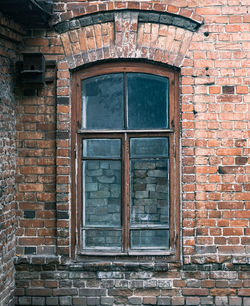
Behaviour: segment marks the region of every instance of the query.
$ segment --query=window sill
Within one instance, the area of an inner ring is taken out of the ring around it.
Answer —
[[[174,257],[171,261],[170,259],[164,255],[160,256],[139,256],[141,257],[133,256],[128,257],[114,256],[113,259],[110,255],[109,257],[105,256],[102,257],[98,256],[88,256],[84,255],[80,255],[76,258],[74,263],[71,264],[69,270],[74,271],[90,271],[95,272],[102,271],[115,272],[113,271],[126,272],[132,272],[130,271],[138,272],[142,271],[153,272],[159,272],[168,271],[169,269],[181,267],[181,262]]]
[[[131,250],[125,253],[117,252],[119,251],[109,252],[104,251],[106,250],[100,251],[94,251],[88,250],[90,251],[83,251],[79,252],[78,256],[119,256],[123,257],[128,256],[171,256],[175,255],[175,251],[167,250],[168,251],[162,250],[158,250],[160,251],[154,250],[149,250],[141,251]]]

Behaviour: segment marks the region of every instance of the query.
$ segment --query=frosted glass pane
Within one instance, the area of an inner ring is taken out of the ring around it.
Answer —
[[[130,141],[130,155],[132,158],[149,157],[167,157],[168,155],[168,138],[164,137],[165,138],[161,137],[162,138],[132,138]]]
[[[83,142],[83,157],[105,158],[120,158],[121,154],[121,140],[119,139],[84,139]]]
[[[157,248],[169,248],[169,230],[161,229],[163,230],[154,229],[156,230],[131,230],[131,247],[132,249]]]
[[[122,72],[117,74],[112,74],[99,76],[90,78],[82,81],[82,129],[124,129],[124,117],[123,88],[123,76]]]
[[[168,79],[163,77],[148,74],[134,73],[127,73],[127,92],[128,114],[128,129],[145,129],[168,128]]]

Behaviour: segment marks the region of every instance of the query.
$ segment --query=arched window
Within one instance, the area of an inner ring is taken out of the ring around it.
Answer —
[[[78,251],[83,254],[133,254],[137,255],[152,254],[176,255],[179,218],[179,118],[178,89],[178,73],[165,67],[148,64],[137,63],[114,63],[99,65],[79,71],[74,74],[73,83],[74,88],[72,109],[74,117],[73,123],[72,142],[73,148],[76,153],[73,165],[73,179],[74,183],[73,196],[73,214],[76,218],[77,238]]]

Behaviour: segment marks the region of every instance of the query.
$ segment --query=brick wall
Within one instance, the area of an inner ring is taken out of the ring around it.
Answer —
[[[14,300],[13,294],[15,285],[14,276],[15,272],[14,270],[15,242],[16,219],[15,218],[16,200],[15,189],[16,191],[15,180],[16,156],[16,146],[15,142],[16,126],[16,120],[15,116],[16,112],[13,90],[14,92],[14,61],[16,57],[16,48],[21,39],[22,29],[12,21],[7,19],[0,12],[0,102],[0,305],[12,305]]]
[[[55,65],[47,61],[46,66],[46,76],[45,74],[46,85],[33,91],[19,89],[19,96],[17,100],[17,149],[18,153],[17,160],[17,214],[18,218],[17,243],[17,255],[26,254],[42,254],[53,255],[56,251],[55,245],[56,225],[56,208],[55,199],[56,195],[55,184],[55,126],[55,88],[54,84],[55,78]]]
[[[54,28],[47,31],[32,31],[25,42],[25,50],[41,51],[48,60],[57,61],[57,84],[47,82],[44,88],[32,97],[22,96],[18,101],[18,185],[18,214],[19,218],[17,248],[18,252],[16,286],[17,304],[22,305],[174,305],[250,305],[249,260],[249,211],[250,203],[249,180],[249,94],[250,22],[248,13],[249,5],[247,0],[239,1],[216,0],[212,3],[206,0],[198,1],[183,0],[176,3],[169,1],[95,1],[55,1]],[[182,253],[180,262],[169,264],[165,257],[149,257],[143,261],[139,257],[133,262],[128,258],[94,258],[84,257],[73,263],[70,237],[74,227],[71,217],[71,157],[71,77],[75,70],[86,64],[112,59],[144,59],[180,68],[181,119],[181,139],[181,237]],[[53,69],[47,68],[47,74],[53,73]],[[56,122],[56,140],[54,134]]]

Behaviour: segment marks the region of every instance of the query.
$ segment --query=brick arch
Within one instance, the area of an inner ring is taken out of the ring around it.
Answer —
[[[198,30],[202,23],[183,16],[179,16],[165,12],[126,10],[120,10],[120,11],[100,13],[85,16],[58,24],[54,27],[59,32],[64,49],[66,60],[70,69],[74,69],[87,63],[108,59],[124,58],[135,59],[143,58],[158,62],[162,62],[173,66],[180,67],[187,51],[194,32]]]

